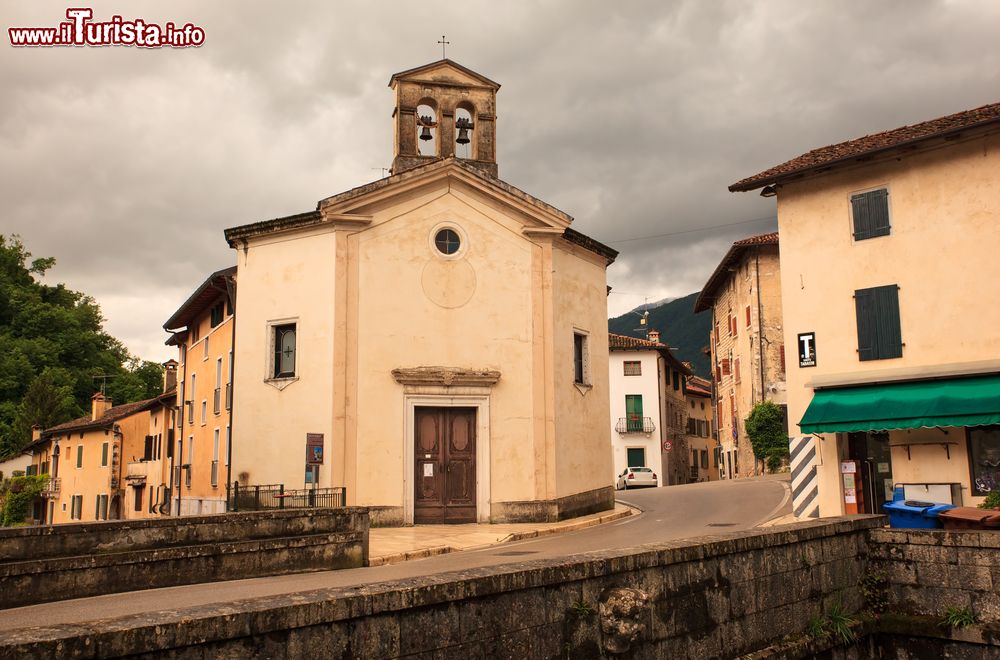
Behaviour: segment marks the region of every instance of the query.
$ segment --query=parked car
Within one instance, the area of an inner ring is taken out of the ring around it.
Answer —
[[[628,467],[619,476],[616,482],[616,489],[621,490],[626,490],[630,488],[643,487],[655,487],[658,485],[657,476],[649,467]]]

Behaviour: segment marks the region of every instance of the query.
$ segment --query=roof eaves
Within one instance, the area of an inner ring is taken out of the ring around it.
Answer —
[[[734,242],[717,266],[697,297],[693,308],[694,314],[711,309],[715,297],[714,294],[724,280],[729,267],[737,261],[748,248],[756,246],[777,245],[779,240],[777,231],[748,237]]]
[[[236,265],[213,272],[188,298],[172,315],[163,325],[163,329],[168,331],[178,329],[186,326],[186,322],[181,322],[202,311],[198,309],[194,309],[202,295],[211,289],[218,289],[220,294],[226,290],[219,288],[220,281],[223,285],[226,279],[235,275],[237,270]]]

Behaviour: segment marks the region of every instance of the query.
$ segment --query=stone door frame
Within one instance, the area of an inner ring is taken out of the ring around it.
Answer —
[[[490,475],[491,471],[490,450],[490,404],[488,390],[484,394],[455,394],[447,392],[438,393],[428,392],[404,394],[405,426],[402,441],[402,453],[404,458],[403,473],[403,523],[409,525],[413,524],[414,512],[415,414],[416,407],[441,407],[472,408],[476,409],[476,520],[480,523],[488,523],[490,519]],[[423,386],[424,391],[438,388]]]

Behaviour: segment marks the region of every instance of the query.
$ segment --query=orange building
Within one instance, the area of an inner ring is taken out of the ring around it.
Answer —
[[[99,393],[93,396],[91,414],[44,430],[28,448],[32,455],[31,474],[49,474],[49,485],[32,511],[33,523],[43,524],[153,517],[158,515],[168,496],[164,472],[151,469],[143,473],[143,479],[135,478],[130,470],[133,463],[147,462],[154,467],[169,446],[175,392],[171,390],[151,399],[115,406],[110,399]]]
[[[171,466],[173,487],[171,513],[175,515],[194,515],[225,512],[226,508],[226,484],[231,481],[228,468],[231,443],[233,354],[235,282],[236,267],[214,272],[200,285],[163,326],[171,335],[166,344],[178,346],[179,352],[177,403],[179,412]]]

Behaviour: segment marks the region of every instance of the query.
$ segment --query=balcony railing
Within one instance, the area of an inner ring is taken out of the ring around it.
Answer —
[[[225,406],[226,410],[232,410],[232,382],[225,384]]]
[[[214,388],[213,397],[213,410],[214,414],[220,414],[221,410],[221,388]]]
[[[650,417],[628,416],[619,419],[615,428],[616,432],[623,434],[632,433],[652,433],[656,429]]]
[[[211,463],[211,487],[217,487],[218,485],[219,461],[214,459]]]
[[[185,484],[188,489],[190,489],[192,485],[192,464],[187,464],[183,466],[185,475]]]
[[[58,497],[61,489],[61,478],[50,478],[42,492],[42,496],[45,498],[53,498]]]
[[[286,490],[283,484],[261,485],[243,485],[235,482],[227,487],[227,497],[230,511],[251,511],[275,509],[322,507],[346,507],[346,487],[323,488],[312,488],[293,490]]]

